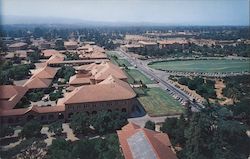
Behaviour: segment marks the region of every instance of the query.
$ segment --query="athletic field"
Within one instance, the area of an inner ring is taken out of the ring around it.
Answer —
[[[197,60],[177,61],[168,61],[156,62],[148,65],[152,68],[157,69],[158,69],[174,71],[187,72],[210,72],[208,73],[217,72],[224,72],[222,73],[229,72],[239,72],[246,71],[250,72],[250,61],[248,60],[232,60],[222,59],[220,60]]]

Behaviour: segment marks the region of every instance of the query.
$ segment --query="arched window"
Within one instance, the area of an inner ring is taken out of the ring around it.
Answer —
[[[58,114],[58,119],[64,119],[64,115],[61,113]]]
[[[68,116],[68,118],[72,118],[71,117],[73,114],[74,113],[69,113]]]
[[[8,123],[11,123],[9,124],[13,123],[13,119],[12,118],[8,118]]]
[[[19,117],[16,117],[15,122],[18,123],[19,121]]]
[[[41,121],[47,120],[46,119],[46,115],[42,115],[41,117]]]
[[[122,112],[127,112],[126,108],[122,108]]]
[[[89,116],[90,114],[87,110],[85,113]]]
[[[52,114],[50,114],[48,118],[50,119],[48,120],[50,120],[54,119],[54,115]]]
[[[35,118],[34,117],[33,115],[28,115],[27,120],[28,121],[29,121]]]
[[[97,114],[97,111],[93,111],[92,114],[93,115]]]

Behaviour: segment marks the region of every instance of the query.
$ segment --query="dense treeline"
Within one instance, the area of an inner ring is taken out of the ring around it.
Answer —
[[[223,95],[227,97],[231,98],[234,100],[234,104],[228,107],[235,113],[233,114],[239,119],[246,123],[250,126],[250,105],[249,107],[250,99],[250,82],[249,84],[250,75],[244,75],[240,76],[228,77],[224,78],[224,82],[226,86],[223,90]]]
[[[177,151],[177,154],[180,159],[193,159],[197,158],[202,159],[221,158],[240,159],[244,159],[248,157],[250,152],[249,149],[250,144],[250,140],[246,132],[249,128],[240,121],[235,120],[233,112],[224,107],[216,106],[211,106],[198,112],[190,115],[185,119],[182,115],[179,119],[175,118],[167,118],[163,124],[161,130],[169,135],[171,141],[174,146],[181,147],[182,149]]]
[[[198,77],[193,78],[193,79],[186,77],[182,77],[178,78],[178,83],[188,86],[189,89],[194,90],[200,95],[204,97],[205,98],[211,98],[215,99],[216,98],[215,87],[215,81]]]
[[[164,48],[159,48],[157,47],[153,49],[142,48],[135,53],[141,54],[139,55],[158,57],[168,57],[185,56],[196,55],[194,54],[205,56],[224,56],[235,55],[235,54],[239,56],[248,57],[250,56],[250,45],[245,44],[227,45],[224,46],[218,45],[207,46],[207,45],[200,46],[193,43],[189,43],[189,44],[184,46],[177,44],[172,44],[168,46],[170,47]]]
[[[249,78],[250,80],[250,75],[243,75],[241,76],[225,77],[224,80],[224,82],[226,86],[223,90],[223,95],[227,97],[235,99],[233,100],[235,101],[239,101],[245,99],[246,99],[250,100],[250,85]]]
[[[113,134],[109,135],[107,135],[102,138],[95,138],[87,140],[81,140],[73,142],[67,141],[63,139],[54,139],[51,146],[49,146],[47,158],[52,159],[59,159],[57,158],[64,159],[115,159],[121,159],[123,158],[121,152],[120,153],[119,143],[117,135]]]
[[[12,84],[13,82],[13,80],[21,80],[27,78],[30,74],[30,69],[34,69],[35,67],[35,65],[33,64],[16,64],[14,65],[12,61],[6,60],[8,61],[1,61],[0,66],[0,83],[1,85],[8,84]]]

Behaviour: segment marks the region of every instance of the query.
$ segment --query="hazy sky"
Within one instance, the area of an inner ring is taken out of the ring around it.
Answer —
[[[121,22],[149,22],[171,24],[198,25],[249,25],[249,0],[0,0],[2,2],[1,15],[16,15],[21,16],[44,17],[58,17],[96,21]]]

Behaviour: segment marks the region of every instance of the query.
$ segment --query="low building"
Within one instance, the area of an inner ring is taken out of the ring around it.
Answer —
[[[58,53],[60,54],[56,54],[50,57],[46,62],[47,65],[50,66],[56,66],[60,65],[60,63],[64,61],[65,57],[65,55]]]
[[[29,80],[25,82],[23,86],[27,87],[29,89],[35,89],[48,88],[51,84],[53,79],[57,72],[57,69],[47,66],[44,67],[40,69],[37,69],[33,74]]]
[[[45,58],[49,58],[54,55],[60,54],[60,52],[56,50],[52,49],[46,49],[48,50],[43,50],[41,53],[41,55],[45,57]]]
[[[141,45],[137,44],[126,44],[128,45],[123,45],[122,47],[126,52],[130,52],[139,53],[143,47]]]
[[[40,48],[43,49],[50,49],[51,47],[51,43],[49,42],[43,42],[40,44]]]
[[[158,44],[156,42],[144,41],[139,41],[138,43],[143,46],[143,48],[151,50],[152,49],[154,49],[158,47]]]
[[[75,88],[73,91],[65,94],[64,98],[59,99],[57,105],[65,106],[65,111],[69,118],[73,113],[80,112],[84,112],[88,114],[94,114],[98,111],[106,111],[119,110],[123,112],[131,113],[136,106],[136,94],[130,86],[129,84],[113,76],[109,76],[108,78],[101,82],[95,85],[88,85]]]
[[[0,124],[17,125],[22,125],[29,121],[33,119],[35,119],[45,124],[51,122],[57,121],[60,120],[64,120],[65,114],[64,116],[65,108],[64,106],[48,106],[44,107],[36,106],[30,106],[32,107],[7,110],[0,111]]]
[[[184,47],[185,45],[189,45],[188,44],[187,40],[181,39],[167,39],[169,40],[165,40],[157,41],[158,45],[159,43],[159,48],[167,48],[172,46],[170,45],[178,45]]]
[[[27,91],[17,91],[18,86],[8,86],[4,88],[0,87],[0,91],[6,91],[7,93],[1,94],[0,99],[1,104],[0,115],[0,124],[17,125],[21,125],[32,119],[38,120],[42,123],[47,123],[52,122],[56,120],[60,120],[67,121],[75,113],[83,112],[89,115],[95,114],[99,111],[111,111],[115,110],[129,113],[133,111],[138,103],[136,99],[136,94],[130,86],[129,84],[110,75],[106,80],[96,85],[83,86],[76,88],[71,92],[65,94],[63,98],[59,99],[56,106],[33,106],[25,108],[12,109],[25,93]],[[10,93],[5,89],[11,89]],[[22,87],[24,89],[28,90],[26,87]],[[6,105],[3,110],[3,104]],[[8,100],[13,100],[13,102]]]
[[[19,42],[17,43],[15,43],[8,46],[8,50],[11,51],[23,50],[27,49],[28,44],[27,43]]]
[[[96,45],[88,45],[90,44],[82,46],[78,48],[77,49],[77,54],[79,54],[79,57],[82,59],[106,59],[108,58],[106,54],[105,55],[105,50],[103,48]]]
[[[0,85],[0,111],[6,110],[13,109],[17,103],[18,103],[28,90],[28,88],[26,87],[10,85]]]
[[[176,154],[172,151],[171,147],[172,147],[171,143],[167,134],[163,133],[156,132],[145,128],[141,128],[137,125],[133,123],[129,123],[120,130],[117,131],[118,136],[122,151],[125,159],[177,159]]]
[[[18,51],[6,53],[8,54],[5,56],[5,59],[13,59],[15,56],[18,57],[23,60],[26,59],[27,59],[27,52],[23,50],[18,50]]]
[[[78,43],[74,41],[68,41],[64,42],[64,47],[68,50],[76,50],[78,47]]]
[[[69,84],[72,86],[78,86],[82,85],[95,84],[99,83],[104,80],[109,76],[111,75],[117,78],[126,82],[127,81],[127,77],[123,71],[117,66],[110,62],[103,62],[99,64],[95,63],[93,63],[89,65],[84,65],[77,68],[76,67],[77,72],[76,75],[72,76],[69,81]]]

